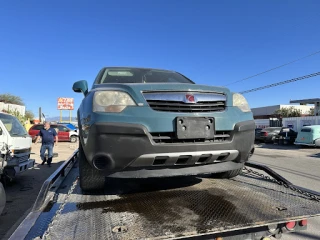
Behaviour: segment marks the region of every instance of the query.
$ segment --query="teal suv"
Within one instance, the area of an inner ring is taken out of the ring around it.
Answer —
[[[82,80],[74,83],[73,88],[74,92],[82,92],[85,96],[77,112],[79,131],[79,159],[80,185],[84,192],[104,188],[105,177],[128,178],[144,178],[188,175],[209,174],[229,178],[237,176],[253,151],[254,145],[254,132],[255,126],[252,113],[246,100],[241,94],[230,92],[227,88],[199,85],[176,71],[141,68],[114,67],[107,67],[100,70],[90,91],[86,81]]]

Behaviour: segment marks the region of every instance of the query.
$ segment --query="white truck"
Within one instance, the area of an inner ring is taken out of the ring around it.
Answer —
[[[0,215],[4,207],[5,201],[5,192],[3,186],[5,187],[7,181],[13,179],[16,174],[23,172],[34,166],[35,160],[30,159],[32,140],[25,129],[16,117],[6,113],[0,112]]]

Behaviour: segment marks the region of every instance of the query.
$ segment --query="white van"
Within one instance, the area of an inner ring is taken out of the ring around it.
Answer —
[[[1,154],[0,159],[0,175],[5,174],[10,177],[14,177],[18,173],[25,171],[34,166],[35,160],[30,159],[31,148],[32,144],[32,139],[17,118],[9,114],[4,113],[0,112],[0,150]]]

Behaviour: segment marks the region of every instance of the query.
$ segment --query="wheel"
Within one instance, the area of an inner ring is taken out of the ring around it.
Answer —
[[[6,197],[5,190],[1,182],[0,183],[0,216],[5,206],[6,201]]]
[[[71,136],[70,139],[71,144],[72,143],[76,143],[77,141],[77,136]]]
[[[244,164],[240,168],[233,170],[228,171],[219,173],[216,173],[212,174],[212,177],[216,178],[229,179],[233,178],[239,175],[242,171]]]
[[[81,143],[79,141],[79,155],[78,153],[79,161],[79,168],[80,186],[83,191],[88,192],[100,190],[104,189],[105,179],[105,178],[104,174],[100,171],[92,167],[88,162],[83,151]]]
[[[315,147],[320,147],[320,139],[316,139],[315,142]]]

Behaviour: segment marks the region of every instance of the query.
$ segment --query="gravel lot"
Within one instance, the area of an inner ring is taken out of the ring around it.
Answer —
[[[39,155],[40,144],[33,146],[33,153],[32,158],[36,159],[36,164],[34,169],[26,172],[17,177],[13,183],[7,187],[7,204],[3,213],[0,217],[0,239],[7,239],[31,209],[39,191],[44,181],[70,156],[77,146],[77,144],[64,143],[61,143],[53,150],[60,155],[53,160],[51,169],[46,165],[39,165],[41,162]],[[264,164],[271,168],[295,184],[307,188],[320,192],[320,149],[310,148],[300,148],[293,146],[281,146],[270,144],[260,144],[256,146],[255,154],[250,161]],[[294,234],[286,235],[281,239],[292,240],[302,239],[311,240],[320,239],[320,217],[309,220],[309,230]]]

